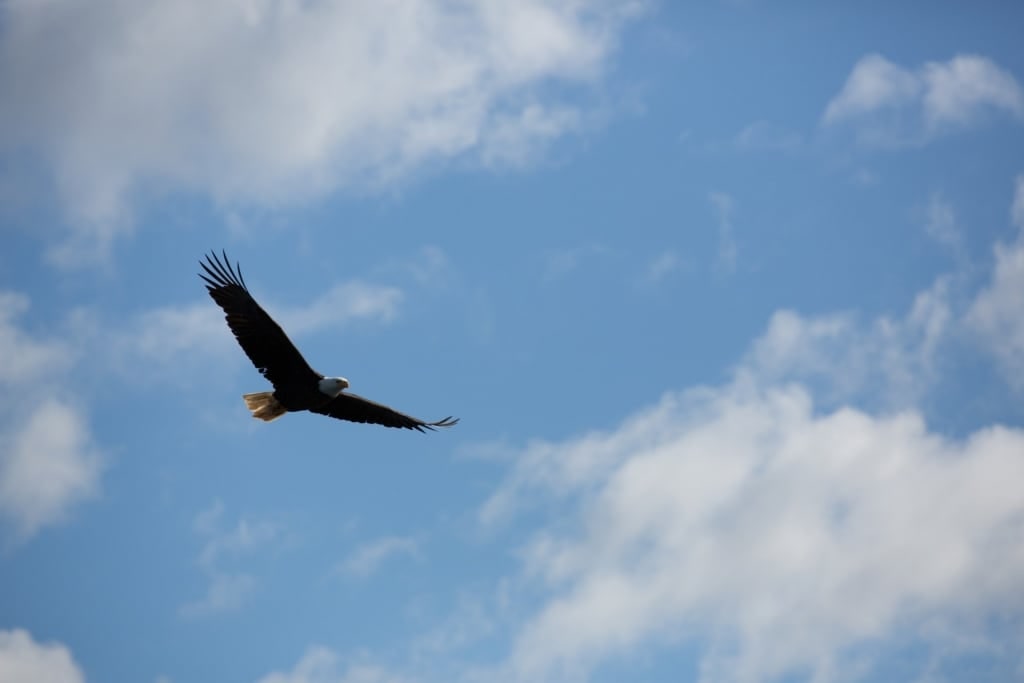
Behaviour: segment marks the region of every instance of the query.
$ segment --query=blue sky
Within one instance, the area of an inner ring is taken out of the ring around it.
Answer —
[[[1024,7],[1006,3],[680,3],[604,0],[323,2],[59,1],[0,6],[0,626],[0,680],[173,683],[414,683],[516,681],[1008,681],[1024,676],[1024,216]],[[284,325],[314,368],[350,379],[353,391],[429,420],[457,414],[458,427],[425,435],[294,414],[268,425],[249,418],[240,394],[268,386],[243,356],[196,275],[202,254],[221,247],[240,264],[254,296]]]

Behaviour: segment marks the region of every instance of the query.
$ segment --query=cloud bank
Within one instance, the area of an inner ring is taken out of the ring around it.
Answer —
[[[307,199],[347,186],[371,187],[391,182],[429,163],[467,155],[487,164],[522,163],[537,146],[578,128],[586,117],[567,86],[597,83],[624,21],[639,8],[636,0],[502,0],[484,3],[424,0],[290,2],[286,0],[235,2],[101,0],[86,4],[62,0],[43,3],[5,3],[0,24],[0,87],[7,95],[0,117],[0,145],[38,154],[51,166],[75,235],[52,255],[60,262],[75,262],[102,250],[131,224],[128,198],[135,191],[192,190],[220,202],[270,206]]]
[[[999,427],[982,429],[960,442],[934,433],[914,410],[880,417],[848,407],[820,414],[810,394],[800,385],[762,387],[738,383],[670,395],[611,432],[571,441],[529,452],[516,476],[517,493],[535,498],[567,497],[579,512],[569,531],[564,523],[538,532],[527,547],[527,572],[550,590],[550,597],[520,631],[508,665],[518,680],[559,680],[644,646],[673,646],[695,636],[707,643],[701,663],[702,681],[762,681],[789,675],[811,675],[815,681],[841,680],[840,673],[876,650],[913,645],[955,650],[967,631],[984,642],[986,617],[1024,612],[1018,577],[1024,572],[1024,503],[1015,484],[1024,474],[1024,431]],[[564,460],[582,453],[594,455],[589,467],[564,467]]]

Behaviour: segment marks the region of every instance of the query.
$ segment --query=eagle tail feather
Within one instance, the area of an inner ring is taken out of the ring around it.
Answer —
[[[258,393],[243,394],[247,407],[251,412],[253,417],[259,419],[269,422],[274,420],[285,414],[288,410],[274,397],[273,392],[258,392]]]

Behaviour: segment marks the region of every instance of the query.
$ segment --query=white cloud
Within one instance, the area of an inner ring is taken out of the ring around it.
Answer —
[[[974,55],[958,55],[946,62],[929,62],[916,69],[906,69],[875,53],[864,57],[855,65],[842,89],[826,106],[822,121],[827,125],[849,122],[857,123],[863,141],[886,144],[920,141],[938,133],[975,124],[990,112],[1006,113],[1020,120],[1024,118],[1024,91],[1012,74],[985,57]]]
[[[1003,366],[1011,384],[1019,389],[1024,387],[1024,176],[1017,176],[1014,200],[1011,209],[1011,217],[1019,231],[1016,240],[1009,244],[998,244],[994,247],[995,267],[989,284],[976,296],[966,316],[966,322]]]
[[[259,679],[258,683],[402,683],[410,680],[375,665],[358,663],[350,664],[342,670],[339,657],[330,649],[320,646],[314,646],[309,648],[290,672],[274,672]]]
[[[922,86],[920,77],[877,54],[871,54],[864,57],[855,65],[842,89],[828,104],[824,116],[825,123],[834,123],[885,108],[911,103],[920,97]]]
[[[0,372],[0,515],[11,523],[22,540],[29,538],[45,526],[61,521],[75,505],[95,494],[98,488],[102,461],[82,410],[66,398],[66,389],[76,360],[75,350],[63,341],[30,335],[17,325],[17,318],[29,309],[29,298],[17,293],[0,292],[0,355],[5,361]]]
[[[43,683],[84,683],[84,677],[66,646],[58,643],[38,643],[27,631],[20,629],[0,630],[0,681]]]
[[[52,254],[59,262],[74,262],[100,252],[131,224],[126,195],[139,188],[197,191],[225,203],[272,205],[307,199],[345,186],[386,184],[431,161],[467,155],[491,163],[522,163],[538,145],[577,128],[585,115],[566,90],[556,97],[549,83],[592,84],[600,78],[623,22],[641,5],[634,0],[501,0],[485,3],[421,0],[298,3],[261,0],[246,3],[167,0],[142,4],[120,0],[101,0],[86,7],[70,2],[4,4],[0,89],[9,95],[0,119],[0,145],[35,149],[52,164],[76,235]]]
[[[340,566],[344,572],[357,577],[366,577],[378,569],[383,562],[400,555],[409,555],[415,557],[419,555],[419,542],[413,537],[390,536],[373,540],[357,547]]]
[[[0,460],[0,512],[14,520],[22,537],[29,537],[44,526],[61,520],[72,506],[96,493],[102,462],[92,446],[88,427],[80,414],[57,399],[48,398],[31,408],[20,427],[6,427],[11,431],[6,434],[0,433],[0,451],[5,451]]]
[[[865,326],[853,314],[836,314],[806,318],[793,311],[781,310],[773,314],[765,334],[753,343],[741,370],[768,381],[798,380],[814,387],[821,400],[830,405],[853,400],[878,408],[913,406],[935,380],[936,357],[955,322],[949,299],[949,279],[940,277],[929,289],[918,294],[906,315],[902,318],[880,317]]]
[[[927,126],[934,128],[946,125],[966,125],[976,120],[988,110],[1002,110],[1018,118],[1024,118],[1024,91],[1012,74],[985,58],[973,55],[959,55],[945,63],[932,62],[925,65],[922,75],[925,86],[923,107]]]

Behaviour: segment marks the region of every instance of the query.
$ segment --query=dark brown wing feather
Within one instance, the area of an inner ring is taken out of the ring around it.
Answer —
[[[206,274],[198,274],[206,283],[209,294],[224,311],[228,325],[243,350],[258,370],[277,388],[302,382],[314,386],[322,376],[311,368],[282,329],[260,306],[248,292],[237,263],[234,269],[223,251],[224,263],[214,253],[207,255],[207,263],[199,262]]]
[[[347,392],[343,392],[323,407],[310,409],[314,412],[336,418],[353,422],[378,424],[388,427],[414,429],[421,432],[439,427],[450,427],[458,422],[458,418],[449,417],[436,422],[427,422],[399,412],[389,407]]]

